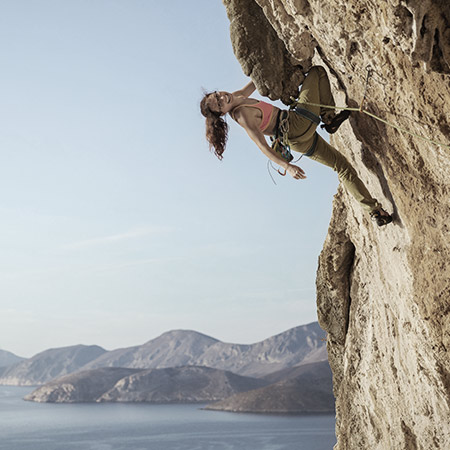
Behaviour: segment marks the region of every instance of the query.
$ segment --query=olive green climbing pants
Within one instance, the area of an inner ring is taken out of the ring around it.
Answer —
[[[325,141],[322,137],[318,136],[314,152],[310,158],[331,168],[337,172],[339,179],[350,194],[370,213],[380,208],[380,204],[372,197],[352,166],[345,157]],[[314,66],[309,71],[302,85],[298,101],[299,106],[319,115],[323,114],[328,110],[315,106],[307,105],[303,103],[314,103],[335,106],[327,74],[324,68],[319,66]],[[293,111],[289,111],[289,131],[288,136],[290,148],[297,152],[306,153],[313,147],[316,131],[316,124],[310,120]]]

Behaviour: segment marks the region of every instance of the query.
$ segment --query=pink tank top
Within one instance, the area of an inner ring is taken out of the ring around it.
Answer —
[[[260,110],[262,114],[262,118],[260,126],[260,129],[262,132],[266,130],[271,121],[274,110],[274,106],[268,103],[262,101],[258,101],[258,103],[241,105],[234,109],[233,114],[234,117],[234,112],[240,107],[245,106],[254,107]]]

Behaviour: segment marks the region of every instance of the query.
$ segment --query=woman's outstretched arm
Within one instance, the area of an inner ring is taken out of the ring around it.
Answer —
[[[240,97],[241,96],[245,98],[248,98],[255,90],[256,89],[254,84],[251,80],[248,84],[241,89],[232,93],[234,94],[232,95]]]
[[[249,136],[269,159],[283,168],[295,179],[305,179],[306,177],[305,172],[299,167],[289,163],[274,152],[268,144],[264,135],[255,124],[240,111],[239,112],[236,118],[239,124],[245,129]]]

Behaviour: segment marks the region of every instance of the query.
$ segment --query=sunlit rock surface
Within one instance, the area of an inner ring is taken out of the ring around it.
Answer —
[[[448,354],[450,343],[450,230],[450,149],[400,132],[362,113],[355,113],[330,141],[351,161],[371,192],[395,218],[395,222],[382,229],[373,224],[349,195],[340,188],[335,198],[329,232],[320,258],[317,281],[317,302],[320,325],[328,332],[327,348],[333,373],[336,401],[338,449],[450,449],[450,360]],[[291,83],[292,73],[305,72],[313,64],[323,64],[328,70],[338,105],[360,106],[366,86],[367,67],[374,71],[368,85],[364,109],[416,134],[449,145],[450,141],[450,7],[448,1],[390,0],[379,2],[364,0],[223,0],[230,18],[233,47],[245,73],[252,76],[261,94],[285,100],[297,90]],[[289,61],[292,66],[273,65],[275,54],[279,61]],[[265,29],[271,27],[270,39],[262,39]]]

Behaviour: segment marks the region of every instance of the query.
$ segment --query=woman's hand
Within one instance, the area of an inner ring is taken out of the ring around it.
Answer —
[[[291,164],[289,164],[286,170],[286,172],[290,174],[294,179],[305,179],[306,177],[305,172],[299,167],[295,165]]]

